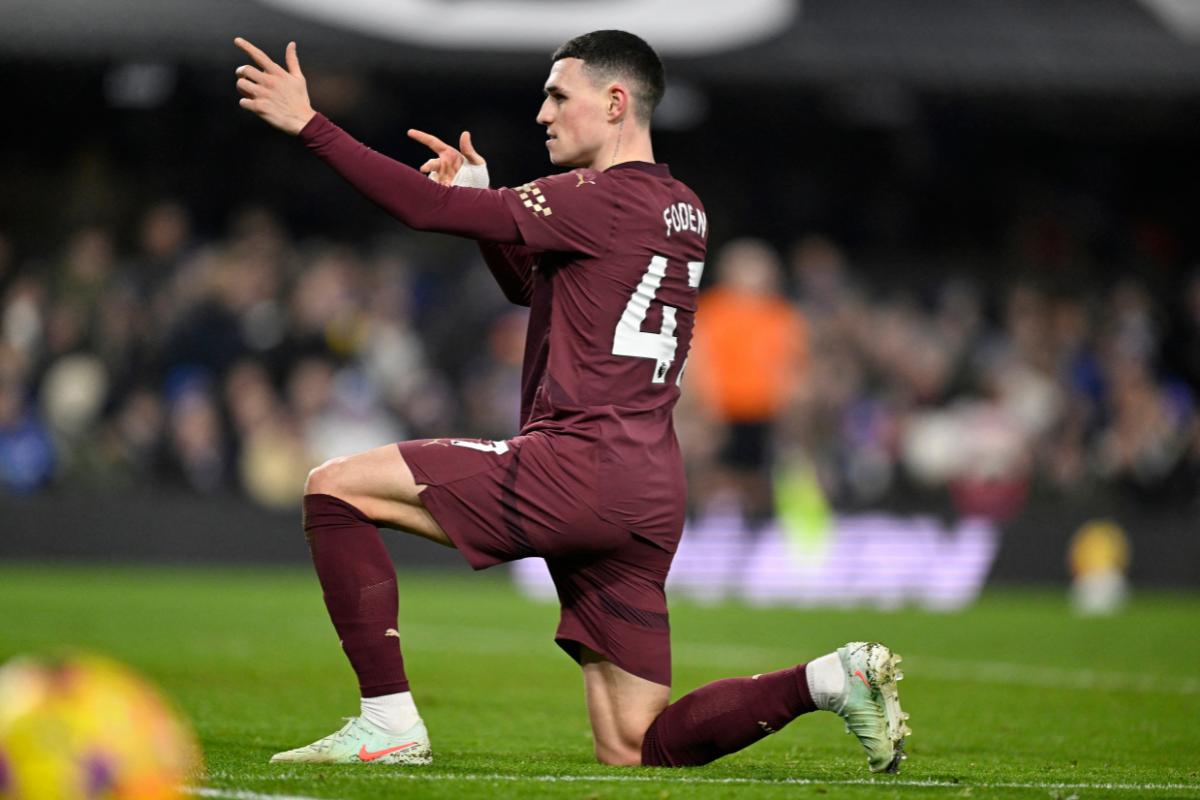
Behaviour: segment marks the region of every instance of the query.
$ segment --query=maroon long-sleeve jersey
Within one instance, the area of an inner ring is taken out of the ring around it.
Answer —
[[[300,134],[304,142],[364,194],[409,226],[479,239],[487,262],[509,300],[531,307],[523,367],[521,433],[544,432],[556,435],[557,466],[565,483],[595,488],[581,493],[580,501],[595,505],[599,514],[672,551],[682,528],[686,487],[672,416],[690,344],[708,233],[707,216],[697,196],[662,164],[627,162],[602,170],[580,169],[543,178],[512,189],[484,190],[440,186],[414,170],[370,150],[319,115]]]

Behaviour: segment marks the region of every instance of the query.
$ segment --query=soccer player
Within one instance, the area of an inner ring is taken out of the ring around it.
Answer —
[[[686,485],[671,416],[689,347],[708,234],[708,219],[698,197],[653,156],[649,120],[664,91],[663,65],[648,44],[628,32],[598,31],[571,39],[554,53],[537,122],[545,127],[548,158],[563,171],[512,189],[487,189],[486,166],[464,132],[458,151],[426,133],[409,132],[435,150],[421,173],[368,149],[311,107],[294,42],[287,46],[283,67],[243,38],[234,41],[255,63],[237,68],[241,106],[300,140],[363,194],[411,228],[455,234],[479,241],[487,265],[509,300],[531,308],[524,361],[520,434],[504,441],[451,438],[405,442],[326,462],[311,473],[305,486],[304,527],[328,611],[359,682],[362,713],[323,740],[273,756],[276,762],[422,764],[431,761],[429,737],[410,692],[397,631],[397,575],[376,528],[396,528],[458,549],[475,570],[534,555],[546,558],[562,605],[556,641],[581,667],[597,759],[609,765],[702,765],[777,731],[799,715],[822,708],[840,714],[862,742],[872,771],[897,770],[906,730],[896,691],[898,658],[881,644],[855,642],[798,667],[711,683],[669,705],[670,653],[664,582],[682,531]]]

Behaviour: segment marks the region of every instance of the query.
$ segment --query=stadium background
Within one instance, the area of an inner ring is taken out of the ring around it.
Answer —
[[[790,525],[744,523],[731,509],[718,464],[726,425],[695,389],[679,417],[693,479],[694,520],[733,532],[733,549],[757,548],[765,534],[832,548],[836,518],[881,525],[891,561],[905,555],[905,531],[919,518],[939,541],[959,542],[965,519],[986,522],[980,581],[1064,583],[1070,538],[1088,522],[1112,520],[1130,537],[1134,584],[1200,585],[1200,258],[1196,230],[1196,121],[1200,116],[1200,13],[1184,0],[970,3],[807,0],[757,3],[736,22],[700,5],[647,4],[644,35],[664,50],[672,88],[658,118],[657,154],[706,201],[712,237],[704,289],[715,287],[725,245],[758,236],[778,257],[779,294],[802,322],[805,344],[770,433],[776,479],[789,488]],[[412,25],[378,25],[371,2],[345,4],[350,22],[308,3],[5,0],[0,52],[6,111],[0,158],[0,558],[292,562],[306,559],[296,508],[305,470],[325,458],[395,439],[452,434],[502,438],[514,432],[523,313],[504,304],[471,245],[403,230],[298,147],[237,108],[231,72],[242,61],[229,39],[240,33],[275,53],[296,38],[316,106],[372,146],[413,165],[425,156],[404,134],[411,125],[448,137],[471,128],[497,185],[515,185],[548,170],[535,117],[548,51],[607,4],[514,3],[504,8],[544,17],[537,26],[469,25],[459,4],[405,3]],[[454,566],[455,554],[392,537],[404,565]]]

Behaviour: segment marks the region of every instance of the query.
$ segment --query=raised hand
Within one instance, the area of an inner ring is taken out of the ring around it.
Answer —
[[[459,150],[454,148],[431,134],[411,128],[408,132],[409,137],[431,149],[435,155],[420,167],[420,171],[439,183],[448,186],[457,184],[455,180],[464,164],[470,167],[483,167],[482,174],[483,185],[479,186],[473,181],[458,180],[457,185],[475,185],[479,188],[486,188],[486,160],[473,148],[470,132],[464,131],[460,136]],[[479,175],[480,170],[472,170],[475,175]]]
[[[286,70],[276,63],[257,47],[245,39],[239,37],[234,40],[235,45],[248,54],[256,66],[244,65],[237,68],[237,89],[242,95],[239,106],[255,113],[270,124],[292,135],[296,135],[311,120],[315,113],[310,103],[305,79],[298,60],[295,42],[289,42],[285,52]]]

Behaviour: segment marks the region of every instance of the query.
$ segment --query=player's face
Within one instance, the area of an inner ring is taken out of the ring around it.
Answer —
[[[610,100],[606,87],[596,85],[584,71],[584,62],[576,58],[566,58],[554,62],[544,88],[546,95],[536,121],[546,126],[549,157],[554,165],[566,167],[593,167],[610,131],[608,112]]]

